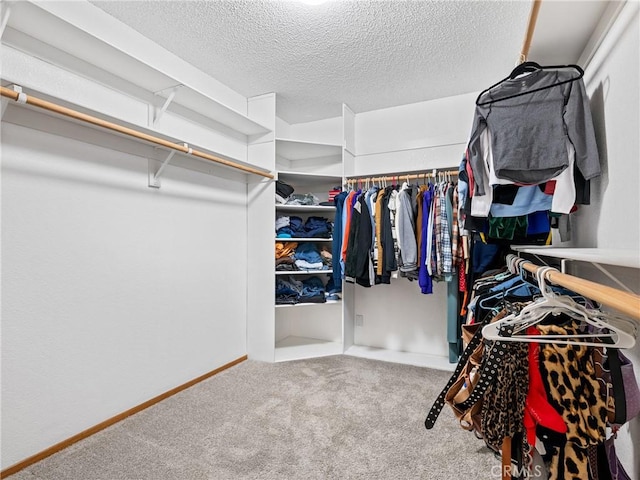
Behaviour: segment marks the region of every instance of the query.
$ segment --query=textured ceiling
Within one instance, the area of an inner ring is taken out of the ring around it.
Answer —
[[[234,1],[91,1],[97,6],[246,97],[272,92],[277,92],[277,115],[291,124],[338,116],[344,101],[356,113],[480,90],[508,74],[518,57],[530,9],[530,1],[335,1],[313,6],[294,1],[238,0]]]

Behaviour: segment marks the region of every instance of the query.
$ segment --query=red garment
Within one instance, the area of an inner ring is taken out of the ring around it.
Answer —
[[[468,177],[468,183],[469,187],[468,196],[473,198],[474,194],[474,187],[475,183],[474,180],[473,173],[469,157],[469,152],[467,148],[466,153],[466,166],[465,166]]]
[[[347,209],[346,214],[346,222],[344,226],[344,233],[342,249],[341,255],[344,262],[346,262],[346,255],[348,246],[348,242],[349,232],[352,214],[352,210],[351,205],[353,198],[356,194],[356,191],[351,191],[345,200],[344,207]]]
[[[555,180],[551,180],[546,182],[545,186],[544,193],[548,195],[553,195],[555,192],[556,185],[556,181]]]
[[[459,291],[462,292],[467,292],[467,285],[465,267],[465,261],[464,259],[460,259],[458,263],[458,268],[459,276],[458,274],[459,282]]]
[[[529,388],[525,404],[524,423],[527,433],[527,440],[530,445],[536,446],[536,427],[538,424],[556,432],[563,434],[567,432],[567,426],[562,417],[548,401],[546,392],[540,371],[539,358],[539,343],[529,343]],[[528,335],[539,335],[539,331],[534,327],[530,327],[526,330]]]

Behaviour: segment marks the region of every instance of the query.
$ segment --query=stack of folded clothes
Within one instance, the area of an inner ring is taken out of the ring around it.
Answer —
[[[316,196],[311,193],[305,194],[293,194],[288,197],[286,201],[286,205],[296,205],[315,206],[320,205],[320,201]]]
[[[276,304],[318,303],[326,303],[325,288],[321,279],[315,276],[303,280],[299,281],[291,277],[285,279],[281,278],[276,278],[276,291],[275,289]]]
[[[332,255],[327,246],[322,246],[320,251],[314,243],[283,242],[279,242],[275,244],[275,263],[277,271],[322,270],[330,270],[332,266]]]
[[[279,216],[276,220],[276,238],[331,238],[332,224],[327,218],[311,216],[304,223],[301,217],[293,216]]]
[[[295,264],[299,270],[327,270],[329,269],[325,264],[317,246],[313,243],[303,243],[298,245],[293,256],[295,259]]]
[[[275,267],[277,271],[293,271],[297,270],[295,263],[294,253],[296,248],[299,245],[295,242],[291,242],[279,243],[279,242],[275,244]]]

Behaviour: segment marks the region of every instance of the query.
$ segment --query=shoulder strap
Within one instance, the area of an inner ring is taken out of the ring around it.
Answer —
[[[615,415],[614,424],[625,424],[627,415],[626,410],[626,399],[619,355],[617,348],[607,348],[607,353],[613,391],[615,406]]]

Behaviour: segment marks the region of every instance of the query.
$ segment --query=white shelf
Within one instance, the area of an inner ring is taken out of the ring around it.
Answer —
[[[640,250],[634,250],[613,249],[601,248],[568,248],[545,246],[511,246],[512,250],[523,253],[545,256],[562,259],[566,259],[610,265],[627,267],[632,268],[640,268]]]
[[[343,353],[342,343],[312,338],[289,336],[275,343],[275,362],[312,358],[325,356],[338,355]]]
[[[320,306],[325,307],[329,305],[337,305],[341,304],[341,300],[334,300],[332,301],[327,301],[323,303],[305,303],[289,304],[285,304],[275,305],[276,308],[290,308],[311,307],[318,307]]]
[[[280,205],[276,204],[276,210],[289,211],[295,211],[318,212],[326,212],[335,211],[335,206],[306,205]]]
[[[456,367],[457,363],[450,363],[448,358],[439,356],[406,352],[396,351],[385,349],[365,346],[353,345],[343,353],[343,354],[357,357],[389,362],[405,364],[447,371],[454,371]]]
[[[304,186],[322,183],[335,183],[337,186],[342,184],[342,177],[337,175],[322,174],[302,172],[282,171],[278,171],[278,179],[287,183],[295,184],[298,186]]]
[[[331,242],[334,240],[331,238],[316,238],[312,237],[308,238],[298,238],[294,237],[290,238],[280,238],[276,237],[275,240],[277,242]]]
[[[167,97],[171,88],[177,87],[175,96],[169,110],[176,106],[194,113],[192,121],[202,116],[228,128],[246,135],[265,134],[273,130],[250,118],[242,112],[214,98],[203,90],[214,90],[205,74],[160,47],[151,47],[150,42],[132,29],[125,27],[114,18],[89,4],[57,5],[52,2],[37,4],[29,2],[16,2],[10,15],[6,31],[2,39],[3,43],[41,58],[47,58],[70,71],[91,72],[97,81],[111,87],[147,101],[157,92],[163,92],[160,96]],[[100,24],[99,33],[91,33],[95,24]]]
[[[301,141],[288,139],[276,138],[276,150],[278,155],[290,161],[305,160],[316,158],[329,157],[335,156],[340,158],[342,154],[342,145]]]
[[[332,274],[334,270],[297,270],[295,271],[275,271],[276,276],[277,275],[296,275],[317,274]]]

